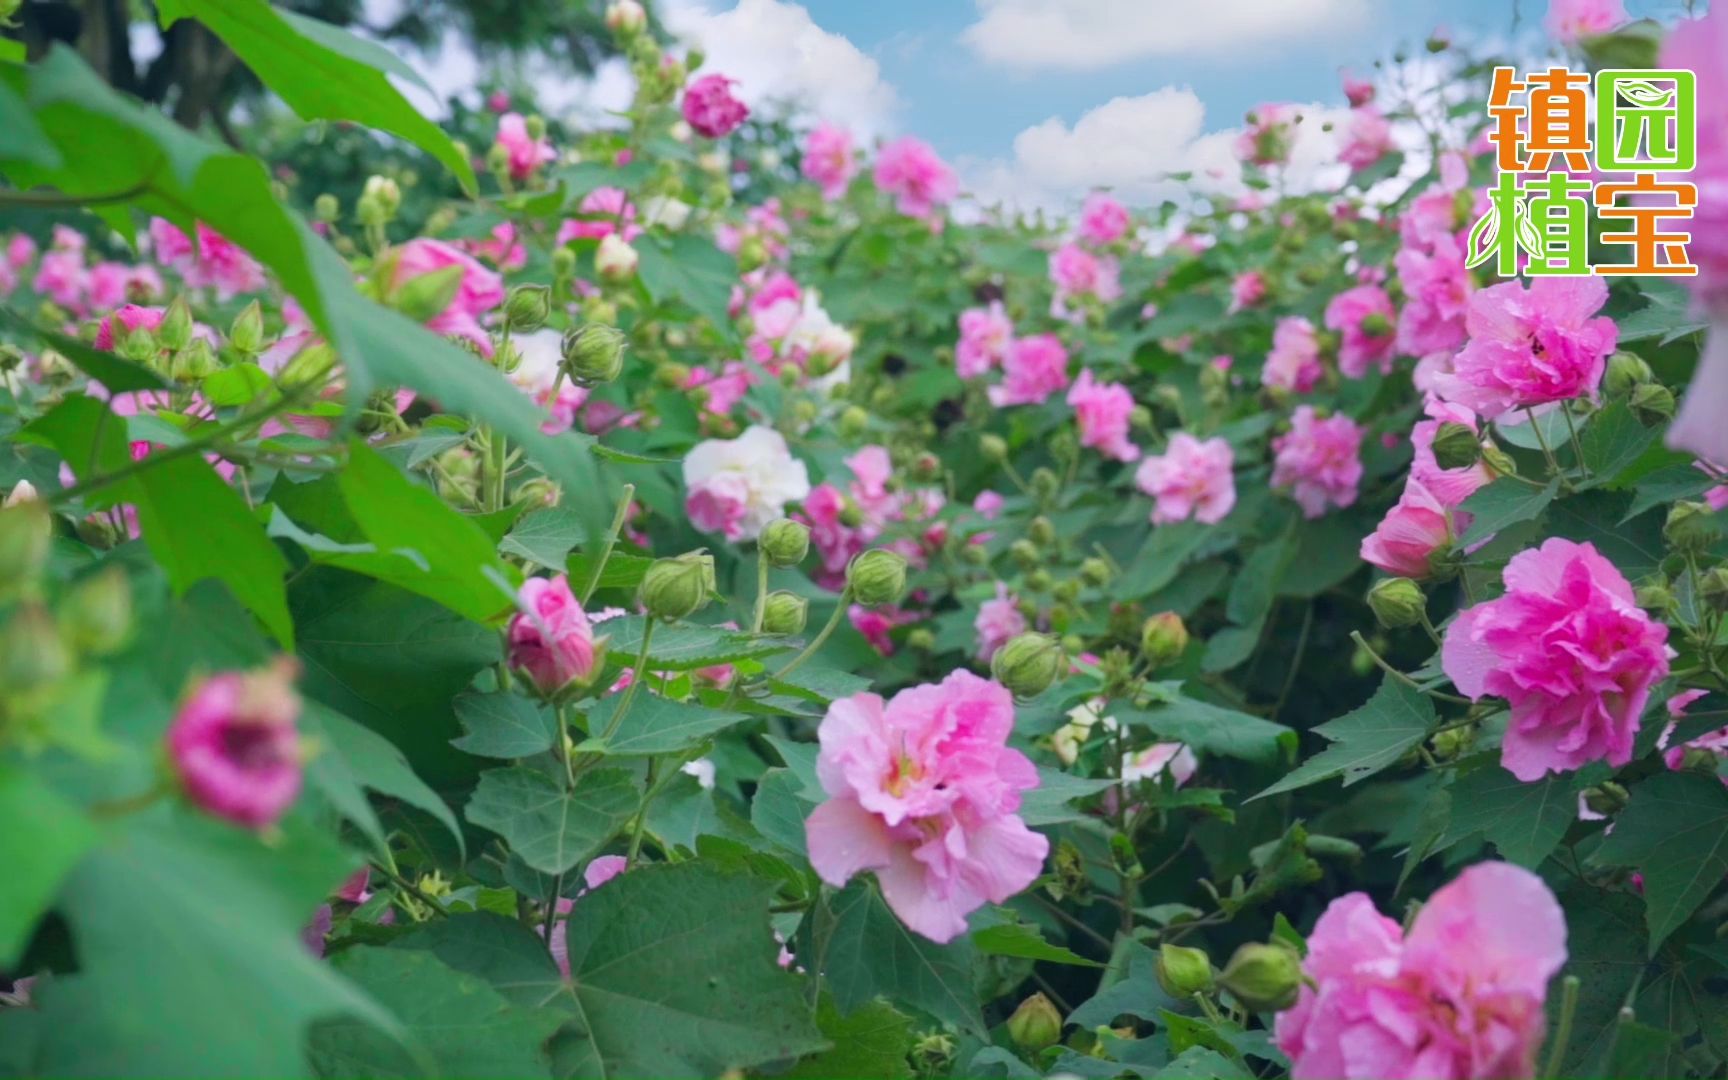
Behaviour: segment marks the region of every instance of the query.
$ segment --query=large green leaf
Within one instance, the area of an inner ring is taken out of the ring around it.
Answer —
[[[1728,873],[1728,789],[1715,777],[1690,772],[1661,773],[1633,787],[1631,803],[1616,819],[1615,826],[1594,857],[1607,865],[1637,867],[1643,876],[1650,953],[1654,953],[1664,940],[1685,922]]]
[[[455,713],[466,734],[452,744],[468,753],[490,758],[509,759],[528,757],[552,749],[560,731],[555,711],[518,694],[498,692],[485,694],[471,693],[460,696],[454,702]]]
[[[1141,710],[1114,709],[1114,714],[1119,721],[1148,730],[1162,738],[1181,742],[1195,750],[1267,764],[1280,762],[1295,748],[1296,734],[1289,728],[1249,714],[1185,697],[1178,697],[1171,702]]]
[[[1401,681],[1387,676],[1373,697],[1361,708],[1312,729],[1334,743],[1253,798],[1261,798],[1342,775],[1346,787],[1391,766],[1425,738],[1436,716],[1430,699]]]
[[[716,627],[676,625],[656,627],[650,645],[650,667],[654,670],[685,671],[769,655],[791,647],[786,641],[770,639]],[[606,621],[599,630],[610,638],[609,652],[616,658],[634,657],[639,650],[646,621],[642,616],[629,616]]]
[[[678,234],[668,239],[645,237],[637,243],[640,279],[655,301],[681,300],[694,311],[710,320],[717,329],[726,332],[731,325],[728,308],[732,288],[738,278],[737,265],[733,258],[718,249],[710,239],[692,234]]]
[[[654,755],[684,750],[697,745],[718,732],[750,718],[747,714],[723,711],[671,700],[648,692],[636,694],[617,731],[602,743],[597,736],[608,728],[626,695],[614,694],[603,699],[588,712],[589,730],[597,737],[581,747],[585,751],[597,750],[615,756]]]
[[[1577,799],[1570,780],[1554,774],[1533,782],[1520,781],[1499,765],[1489,764],[1463,775],[1451,786],[1451,819],[1441,843],[1446,844],[1478,834],[1494,844],[1503,858],[1529,868],[1538,867],[1559,842],[1576,816]]]
[[[834,923],[823,961],[830,988],[840,1008],[849,1014],[879,997],[916,1008],[982,1038],[985,1033],[974,981],[975,949],[967,937],[942,946],[909,931],[886,905],[877,889],[867,880],[855,881],[833,900]]]
[[[439,127],[413,107],[379,70],[379,54],[387,51],[348,35],[338,27],[302,17],[289,18],[262,0],[161,0],[157,7],[164,30],[186,16],[196,18],[223,40],[270,89],[303,119],[348,120],[397,134],[415,143],[449,168],[468,192],[477,190],[476,177],[466,153]]]
[[[634,815],[640,795],[630,773],[616,769],[597,770],[581,775],[574,791],[566,791],[561,781],[527,767],[486,770],[466,808],[466,816],[471,823],[501,835],[527,864],[546,874],[560,874],[595,854]]]
[[[905,1080],[910,1074],[907,1056],[913,1041],[912,1021],[888,1003],[881,1001],[869,1003],[847,1015],[841,1013],[830,995],[824,994],[818,1003],[816,1020],[822,1035],[833,1044],[830,1049],[801,1061],[788,1072],[779,1074],[789,1080],[832,1080],[837,1077],[868,1077],[874,1080]]]
[[[318,702],[308,702],[302,712],[302,725],[320,750],[309,766],[309,779],[322,786],[335,804],[382,848],[385,844],[382,829],[360,789],[367,789],[402,801],[432,816],[449,830],[459,849],[464,845],[461,830],[450,807],[415,774],[399,749],[381,736]]]
[[[0,865],[6,866],[7,887],[0,891],[0,966],[10,967],[39,919],[53,899],[62,879],[98,840],[96,828],[78,807],[71,804],[36,776],[13,764],[0,763],[0,819],[8,824],[0,833]]]
[[[1459,508],[1475,516],[1460,542],[1462,546],[1470,546],[1511,525],[1534,519],[1543,512],[1553,500],[1558,490],[1558,480],[1553,480],[1541,487],[1534,487],[1518,479],[1503,476],[1473,494]]]

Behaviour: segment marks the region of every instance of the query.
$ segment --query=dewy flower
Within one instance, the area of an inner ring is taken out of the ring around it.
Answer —
[[[1541,276],[1533,279],[1527,290],[1521,282],[1511,281],[1482,290],[1470,296],[1466,324],[1470,339],[1454,360],[1453,373],[1436,379],[1440,397],[1467,406],[1489,420],[1518,409],[1594,395],[1617,340],[1617,328],[1611,318],[1593,317],[1607,300],[1608,286],[1602,278]]]
[[[518,113],[508,112],[500,117],[495,144],[505,147],[510,177],[519,181],[527,178],[541,165],[550,163],[556,159],[556,153],[548,140],[543,137],[537,140],[529,134],[525,118]]]
[[[1119,298],[1122,293],[1117,262],[1112,258],[1095,254],[1075,243],[1066,243],[1052,253],[1049,262],[1050,277],[1055,287],[1058,301],[1089,297],[1106,303]]]
[[[1353,109],[1344,131],[1344,143],[1339,152],[1338,161],[1356,171],[1366,169],[1382,159],[1395,148],[1391,123],[1373,106],[1363,106]]]
[[[1086,243],[1100,247],[1112,245],[1126,236],[1130,226],[1128,211],[1122,204],[1109,195],[1102,192],[1096,192],[1088,196],[1082,207],[1078,231],[1080,238]]]
[[[958,178],[929,145],[912,136],[904,136],[883,147],[878,154],[873,177],[878,188],[895,198],[898,212],[913,217],[928,217],[936,209],[949,203],[958,193]]]
[[[955,353],[956,373],[963,378],[976,377],[1003,363],[1013,338],[1013,325],[1000,301],[994,301],[987,307],[970,308],[962,312],[959,318],[959,339]]]
[[[1548,33],[1562,44],[1571,45],[1583,38],[1607,33],[1630,21],[1622,0],[1550,0],[1544,25]]]
[[[526,676],[542,693],[554,693],[575,681],[587,681],[594,673],[600,655],[589,620],[563,574],[550,578],[531,577],[522,584],[518,596],[519,611],[510,621],[507,633],[510,666]]]
[[[467,254],[441,241],[416,238],[397,249],[388,287],[393,294],[415,278],[452,266],[461,267],[460,283],[445,309],[427,320],[426,327],[437,333],[466,339],[490,357],[493,350],[489,335],[478,320],[503,303],[506,294],[501,277]]]
[[[1567,961],[1565,917],[1551,891],[1536,874],[1504,862],[1485,862],[1469,867],[1421,907],[1406,936],[1397,922],[1381,915],[1368,895],[1357,891],[1331,901],[1310,935],[1297,1004],[1276,1017],[1275,1042],[1291,1059],[1293,1080],[1380,1080],[1397,1077],[1428,1077],[1463,1080],[1533,1076],[1547,1023],[1544,1008],[1548,984]]]
[[[1408,480],[1398,503],[1392,507],[1373,533],[1361,542],[1360,553],[1363,560],[1395,576],[1424,580],[1432,574],[1434,556],[1445,551],[1470,523],[1471,515],[1455,511],[1451,512],[1419,481],[1412,477]]]
[[[252,672],[223,672],[196,684],[167,731],[168,757],[189,799],[210,814],[256,830],[274,824],[297,798],[302,784],[302,754],[296,726],[301,702],[292,685],[298,665],[284,658],[271,667]]]
[[[686,122],[698,133],[709,138],[721,138],[735,130],[748,118],[748,107],[731,93],[731,85],[736,81],[719,74],[711,74],[695,80],[687,87],[682,102],[682,113]]]
[[[990,387],[987,392],[990,402],[998,406],[1042,403],[1052,394],[1063,390],[1068,384],[1067,366],[1069,354],[1056,335],[1045,333],[1015,340],[1010,346],[1004,364],[1004,378],[1000,385]]]
[[[820,124],[806,135],[803,148],[802,168],[804,176],[819,186],[824,199],[831,201],[843,196],[857,170],[852,135],[845,129],[825,122]]]
[[[1340,371],[1347,377],[1362,378],[1370,368],[1377,368],[1384,374],[1390,374],[1394,359],[1394,322],[1396,314],[1392,301],[1384,289],[1374,284],[1362,284],[1340,293],[1329,303],[1324,314],[1324,326],[1341,334],[1338,358]]]
[[[1616,767],[1628,763],[1651,687],[1669,671],[1668,629],[1636,606],[1633,589],[1622,574],[1591,545],[1553,537],[1537,548],[1514,555],[1504,572],[1505,596],[1464,610],[1449,627],[1442,652],[1443,668],[1460,692],[1473,700],[1490,695],[1507,699],[1512,715],[1502,745],[1502,765],[1520,780],[1533,781],[1550,772],[1569,772],[1603,758]]]
[[[805,464],[792,456],[782,435],[771,428],[753,425],[733,440],[706,440],[694,446],[683,461],[683,476],[687,491],[686,510],[693,525],[704,532],[717,533],[733,541],[754,539],[766,524],[784,515],[784,505],[804,498],[812,492]]]
[[[1148,457],[1139,467],[1135,479],[1138,489],[1157,500],[1150,519],[1153,524],[1167,524],[1193,518],[1205,524],[1215,524],[1228,515],[1236,500],[1233,472],[1233,450],[1223,438],[1214,437],[1203,442],[1184,432],[1178,432],[1171,437],[1165,453]]]
[[[995,597],[983,603],[974,622],[977,639],[976,655],[980,661],[988,663],[1005,643],[1030,629],[1016,599],[1008,591],[1006,585],[998,582]]]
[[[1306,394],[1317,384],[1324,372],[1315,328],[1309,320],[1300,316],[1286,316],[1279,320],[1274,331],[1273,346],[1263,365],[1262,380],[1266,386]]]
[[[1074,408],[1083,446],[1096,448],[1104,455],[1120,461],[1134,461],[1140,456],[1140,450],[1129,439],[1134,402],[1130,390],[1119,384],[1096,382],[1089,370],[1084,368],[1068,392],[1067,403]]]
[[[859,872],[874,871],[887,904],[909,929],[942,944],[967,931],[966,916],[986,902],[1003,903],[1039,876],[1049,841],[1028,829],[1017,813],[1023,792],[1038,786],[1037,771],[1023,754],[1005,746],[1014,724],[1014,704],[1006,688],[965,671],[956,671],[940,683],[904,689],[887,702],[868,692],[833,702],[819,728],[818,779],[829,798],[810,815],[806,827],[811,863],[823,881],[837,888]]]
[[[1290,431],[1271,440],[1275,455],[1271,487],[1288,490],[1309,519],[1323,516],[1329,505],[1344,509],[1354,503],[1363,470],[1359,454],[1364,431],[1348,417],[1340,414],[1321,419],[1311,406],[1303,405],[1295,410]]]

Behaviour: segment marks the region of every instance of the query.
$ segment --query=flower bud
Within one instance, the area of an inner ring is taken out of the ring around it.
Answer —
[[[575,275],[577,261],[577,257],[574,251],[568,247],[561,246],[553,251],[551,262],[554,276],[560,280],[567,280]]]
[[[1032,520],[1028,526],[1028,536],[1032,542],[1042,547],[1047,547],[1056,541],[1056,532],[1053,522],[1047,517],[1040,515]]]
[[[848,528],[857,528],[863,524],[863,511],[851,497],[846,496],[838,516],[840,523]]]
[[[1710,546],[1719,534],[1712,519],[1713,513],[1706,504],[1692,501],[1677,502],[1670,510],[1664,526],[1664,537],[1673,547],[1683,552],[1699,552]]]
[[[1203,949],[1167,944],[1161,944],[1155,972],[1158,983],[1169,995],[1180,1000],[1188,1000],[1198,993],[1209,993],[1214,989],[1215,975],[1208,956]]]
[[[1130,421],[1132,429],[1140,431],[1149,431],[1153,429],[1154,419],[1152,411],[1144,405],[1136,405],[1130,413]]]
[[[1393,326],[1389,319],[1382,313],[1374,312],[1363,318],[1360,325],[1361,331],[1366,335],[1372,337],[1384,337],[1392,333]]]
[[[1051,589],[1053,582],[1053,577],[1047,569],[1038,566],[1028,573],[1026,579],[1026,585],[1033,592],[1045,592]]]
[[[894,604],[900,599],[906,589],[907,563],[904,557],[895,552],[881,548],[873,548],[854,558],[846,570],[847,586],[852,596],[857,602],[870,607]]]
[[[0,509],[0,596],[12,592],[17,586],[36,581],[47,562],[53,530],[53,518],[45,503],[34,497],[22,498],[18,493],[25,485],[21,482],[8,497],[5,508]]]
[[[765,632],[778,635],[791,635],[801,633],[807,624],[808,602],[806,598],[787,591],[774,591],[765,598],[763,628]]]
[[[1002,644],[991,659],[992,676],[1019,699],[1030,699],[1042,693],[1055,683],[1067,668],[1068,660],[1059,641],[1051,635],[1027,631]]]
[[[1482,459],[1494,474],[1500,476],[1514,476],[1518,475],[1516,464],[1506,452],[1496,445],[1490,443],[1483,446],[1481,452]]]
[[[1218,983],[1252,1012],[1280,1011],[1288,1008],[1296,1002],[1302,979],[1300,959],[1294,950],[1279,944],[1248,943],[1238,948],[1218,979]]]
[[[596,269],[602,280],[615,283],[627,281],[635,276],[639,262],[639,253],[619,233],[610,233],[601,239],[595,254]]]
[[[929,628],[920,626],[914,628],[907,633],[906,643],[909,648],[919,651],[929,651],[935,648],[936,642],[935,635]]]
[[[59,614],[69,642],[80,650],[99,656],[113,653],[126,643],[132,628],[132,599],[125,573],[117,565],[84,579],[72,590]]]
[[[551,313],[551,300],[549,287],[543,285],[526,284],[516,286],[509,292],[505,307],[505,317],[510,330],[520,332],[531,332],[542,327]]]
[[[1677,599],[1666,581],[1657,581],[1636,587],[1634,597],[1636,605],[1652,612],[1665,613],[1674,609],[1677,603]]]
[[[337,356],[328,344],[320,342],[301,349],[283,368],[278,376],[278,383],[284,390],[313,385],[322,382],[336,366]]]
[[[510,176],[511,166],[509,148],[502,143],[494,143],[488,150],[485,156],[485,165],[488,172],[501,180]],[[361,200],[363,208],[367,198],[363,195]]]
[[[1430,746],[1433,754],[1438,760],[1449,761],[1457,758],[1470,748],[1475,738],[1475,730],[1471,725],[1446,729],[1435,733],[1430,740]]]
[[[1629,394],[1638,386],[1653,380],[1655,376],[1647,363],[1635,353],[1619,351],[1611,355],[1607,363],[1603,385],[1608,395],[1617,397]]]
[[[72,660],[52,615],[41,603],[32,601],[18,606],[0,629],[0,686],[5,686],[7,694],[24,693],[48,686],[62,678],[70,671]]]
[[[340,215],[340,202],[334,194],[328,193],[321,193],[315,198],[313,206],[313,215],[315,220],[327,224],[336,222]]]
[[[402,198],[400,187],[395,180],[378,174],[373,174],[368,177],[364,184],[362,195],[376,201],[390,217],[394,217],[401,204]]]
[[[868,429],[869,413],[860,406],[852,405],[843,410],[838,419],[838,431],[842,438],[848,441],[853,441],[863,436]]]
[[[120,347],[121,355],[135,363],[146,365],[151,365],[156,361],[161,351],[160,343],[154,331],[146,326],[140,325],[127,331],[121,336]]]
[[[401,284],[387,298],[390,305],[416,322],[428,322],[450,308],[460,288],[464,270],[460,265],[452,265],[414,276]]]
[[[1480,436],[1467,425],[1455,422],[1444,422],[1436,430],[1432,443],[1432,451],[1436,462],[1442,469],[1458,469],[1471,467],[1479,462],[1484,454]]]
[[[1040,501],[1046,502],[1054,498],[1060,489],[1061,481],[1055,472],[1047,467],[1040,467],[1033,472],[1030,481],[1030,486],[1033,493]]]
[[[1002,437],[987,433],[979,436],[979,447],[981,455],[987,462],[999,464],[1007,459],[1008,453],[1008,445]]]
[[[183,295],[178,295],[169,305],[155,333],[158,345],[162,348],[170,350],[184,349],[192,339],[193,321],[189,307]]]
[[[758,540],[760,550],[773,566],[784,568],[795,566],[802,562],[809,550],[810,531],[806,524],[783,518],[771,522],[763,528]]]
[[[1728,612],[1728,566],[1720,565],[1703,574],[1698,586],[1700,599],[1711,609],[1718,612]]]
[[[1113,575],[1108,563],[1103,558],[1091,557],[1082,561],[1079,570],[1081,577],[1086,584],[1096,587],[1101,587],[1109,582]]]
[[[168,374],[176,382],[190,384],[197,383],[220,368],[221,364],[210,344],[204,337],[193,338],[189,344],[173,354],[168,365]]]
[[[538,141],[544,138],[547,132],[547,125],[544,117],[538,114],[530,114],[524,118],[524,132],[532,141]]]
[[[1420,587],[1408,578],[1392,577],[1379,580],[1367,593],[1367,602],[1380,624],[1388,630],[1418,625],[1425,613],[1426,599]]]
[[[1062,1017],[1053,1004],[1041,991],[1023,1001],[1005,1023],[1010,1037],[1016,1046],[1025,1051],[1037,1052],[1059,1042],[1063,1026]]]
[[[241,353],[250,356],[262,352],[264,341],[264,327],[262,311],[258,301],[253,299],[236,317],[230,327],[229,340],[230,345]]]
[[[1673,391],[1657,382],[1648,382],[1635,387],[1628,399],[1628,406],[1638,420],[1647,427],[1653,427],[1672,419],[1675,413],[1676,403]]]
[[[1141,651],[1144,658],[1155,668],[1163,667],[1178,661],[1186,651],[1191,638],[1182,618],[1174,612],[1166,611],[1149,617],[1143,625],[1141,635]]]
[[[990,555],[986,547],[981,544],[973,543],[968,543],[959,550],[962,561],[973,566],[984,566],[990,561]]]
[[[1629,801],[1629,793],[1625,787],[1612,781],[1608,781],[1587,789],[1582,794],[1584,803],[1592,812],[1608,817],[1617,814],[1627,806]]]
[[[589,323],[565,333],[562,340],[563,363],[570,378],[580,386],[591,387],[611,382],[621,373],[626,346],[625,335],[615,327],[599,323]]]
[[[1021,566],[1029,569],[1037,565],[1041,560],[1041,554],[1037,546],[1030,539],[1020,538],[1010,543],[1009,552],[1012,558]]]
[[[640,32],[646,26],[646,11],[637,0],[614,0],[605,11],[605,23],[609,30],[622,36],[632,35]]]
[[[641,600],[649,615],[669,621],[685,618],[704,607],[715,587],[715,575],[713,557],[705,552],[692,552],[672,558],[658,559],[650,565],[643,578],[640,592]]]
[[[27,480],[20,480],[0,503],[0,509],[15,507],[23,503],[38,500],[39,495],[34,485]]]

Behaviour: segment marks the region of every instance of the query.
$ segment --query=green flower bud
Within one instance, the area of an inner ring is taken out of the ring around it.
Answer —
[[[1692,501],[1677,502],[1670,510],[1664,526],[1664,537],[1673,547],[1683,552],[1701,552],[1714,542],[1719,533],[1712,519],[1713,513],[1706,504]]]
[[[320,342],[301,349],[283,368],[278,377],[279,384],[284,390],[321,383],[336,366],[337,358],[333,349],[326,343]]]
[[[1475,738],[1475,728],[1468,726],[1445,729],[1437,733],[1429,740],[1433,754],[1438,760],[1445,761],[1456,759],[1471,747]]]
[[[771,522],[763,528],[758,540],[760,550],[773,566],[784,568],[798,565],[806,557],[809,547],[810,531],[806,524],[783,518]]]
[[[841,524],[849,528],[856,528],[863,523],[863,514],[861,509],[851,497],[844,497],[843,505],[838,516]]]
[[[1005,1023],[1010,1037],[1016,1046],[1025,1051],[1036,1052],[1056,1044],[1060,1039],[1063,1027],[1062,1017],[1053,1004],[1041,991],[1023,1001]]]
[[[661,386],[668,389],[677,389],[683,387],[687,382],[692,371],[687,365],[673,361],[666,361],[657,365],[654,370],[655,381]]]
[[[340,215],[340,202],[334,194],[328,193],[321,193],[315,198],[313,206],[313,215],[316,220],[327,224],[336,222]]]
[[[655,560],[646,571],[640,587],[640,598],[650,616],[670,621],[687,617],[706,605],[715,587],[715,575],[713,557],[705,552],[691,552],[675,557]]]
[[[897,603],[906,589],[907,563],[904,557],[886,549],[876,548],[865,552],[853,559],[847,570],[847,584],[853,599],[866,606],[881,606]]]
[[[1153,413],[1149,408],[1143,405],[1136,405],[1130,415],[1131,426],[1136,430],[1149,431],[1153,428]],[[1212,370],[1209,364],[1207,370]]]
[[[1033,632],[1027,632],[1014,637],[1000,647],[991,659],[992,676],[1019,699],[1029,699],[1037,696],[1054,684],[1067,669],[1069,662],[1059,641],[1051,635]]]
[[[1040,467],[1033,472],[1030,481],[1030,486],[1033,493],[1040,501],[1047,502],[1055,497],[1060,490],[1061,482],[1056,473],[1048,467]]]
[[[1720,565],[1703,574],[1698,586],[1699,596],[1710,609],[1719,612],[1728,612],[1728,566]]]
[[[1103,558],[1092,557],[1084,560],[1081,564],[1079,570],[1082,579],[1089,585],[1096,587],[1102,587],[1110,581],[1113,575],[1109,565]]]
[[[1625,808],[1629,802],[1629,793],[1625,787],[1612,781],[1608,781],[1583,791],[1583,802],[1591,810],[1606,817],[1613,816]]]
[[[858,405],[851,405],[843,410],[838,419],[838,431],[842,438],[848,441],[855,441],[866,433],[869,423],[869,413]]]
[[[531,114],[524,118],[524,131],[531,140],[537,141],[545,137],[547,130],[546,120],[540,114]]]
[[[935,648],[936,642],[935,635],[929,628],[920,626],[909,631],[906,638],[906,642],[909,647],[915,650],[927,652]]]
[[[400,207],[402,199],[400,187],[394,179],[375,174],[368,177],[363,187],[363,196],[374,200],[385,212],[388,217],[394,217]]]
[[[1673,392],[1659,383],[1648,382],[1635,387],[1628,399],[1628,406],[1638,420],[1647,427],[1653,427],[1672,419],[1675,413],[1676,401]]]
[[[38,498],[24,498],[13,501],[9,495],[7,507],[0,509],[0,595],[11,593],[17,586],[36,582],[47,562],[52,538],[53,518],[45,503]]]
[[[1056,541],[1056,530],[1054,524],[1047,517],[1040,515],[1032,520],[1028,526],[1028,536],[1032,542],[1042,547],[1047,547]]]
[[[1722,758],[1716,751],[1700,747],[1686,747],[1682,756],[1680,766],[1681,771],[1698,772],[1713,776],[1717,774],[1722,763]]]
[[[1635,353],[1619,351],[1611,355],[1607,363],[1603,385],[1608,395],[1617,397],[1627,395],[1638,386],[1653,380],[1654,375],[1647,362]]]
[[[981,455],[985,461],[998,464],[1006,460],[1008,455],[1008,446],[1006,440],[996,435],[987,433],[979,436],[979,447]]]
[[[193,321],[189,306],[184,296],[180,295],[175,297],[166,310],[162,321],[156,329],[156,340],[161,348],[172,350],[184,349],[192,339]]]
[[[1065,579],[1053,585],[1052,594],[1059,602],[1071,603],[1078,599],[1081,588],[1081,582],[1077,579]]]
[[[1042,557],[1038,547],[1030,540],[1023,537],[1012,542],[1009,549],[1010,556],[1019,564],[1028,569],[1038,564]]]
[[[248,356],[254,355],[262,351],[264,344],[264,325],[262,311],[258,301],[253,299],[236,317],[230,327],[229,338],[230,345],[239,352]]]
[[[949,1035],[935,1032],[921,1036],[913,1045],[908,1054],[914,1074],[919,1077],[948,1076],[954,1067],[957,1051],[955,1040]]]
[[[1376,312],[1368,315],[1363,318],[1360,325],[1362,332],[1366,335],[1372,337],[1384,337],[1392,333],[1393,325],[1383,313]]]
[[[1480,436],[1467,425],[1450,421],[1441,424],[1435,433],[1432,443],[1432,449],[1436,463],[1443,469],[1454,469],[1467,468],[1476,464],[1483,458],[1483,446]]]
[[[448,309],[456,296],[462,282],[463,266],[452,265],[412,277],[404,282],[387,298],[390,305],[416,322],[427,322]]]
[[[1638,586],[1635,590],[1635,603],[1640,607],[1650,611],[1664,613],[1674,609],[1677,599],[1666,581],[1658,581]]]
[[[501,143],[494,143],[488,150],[485,156],[485,163],[487,171],[493,175],[501,178],[508,177],[510,173],[510,156],[508,148]]]
[[[122,334],[120,344],[120,352],[123,357],[136,363],[144,365],[151,365],[158,359],[161,349],[157,335],[148,326],[140,325]]]
[[[1161,944],[1155,974],[1158,982],[1165,992],[1179,1000],[1188,1000],[1198,993],[1210,993],[1215,987],[1215,974],[1207,953],[1201,949],[1167,944]]]
[[[1238,948],[1218,978],[1218,983],[1252,1012],[1283,1011],[1295,1003],[1302,981],[1300,959],[1295,951],[1283,945],[1250,943]]]
[[[1490,443],[1483,446],[1481,452],[1482,459],[1489,467],[1493,473],[1499,476],[1514,476],[1518,475],[1516,464],[1506,452],[1496,445]]]
[[[1052,576],[1046,568],[1038,567],[1029,572],[1026,578],[1026,585],[1032,592],[1044,592],[1050,590],[1053,582]]]
[[[770,256],[764,240],[758,235],[752,234],[744,238],[740,243],[737,255],[740,272],[748,273],[765,265]]]
[[[132,630],[132,599],[125,573],[118,567],[111,567],[81,581],[71,592],[60,612],[68,640],[77,648],[94,655],[109,655],[124,645]]]
[[[567,247],[562,246],[554,250],[551,261],[554,275],[558,280],[567,280],[575,275],[577,263],[577,257],[574,251]]]
[[[1177,662],[1185,653],[1190,642],[1190,636],[1182,618],[1174,612],[1167,611],[1150,616],[1143,625],[1141,633],[1141,651],[1144,658],[1156,669]]]
[[[545,477],[535,477],[521,483],[512,493],[512,504],[525,504],[531,507],[549,507],[558,505],[561,495],[561,489],[557,483]]]
[[[625,335],[615,327],[599,323],[589,323],[564,333],[562,343],[565,371],[574,382],[581,386],[590,387],[604,384],[616,379],[622,370],[626,345]]]
[[[173,354],[168,365],[168,373],[174,381],[188,384],[197,383],[220,368],[220,361],[207,340],[201,337],[192,340],[189,344]]]
[[[963,546],[960,550],[960,554],[963,561],[972,566],[982,566],[988,563],[990,559],[989,551],[981,544],[970,543]]]
[[[1367,602],[1381,625],[1389,630],[1417,625],[1421,620],[1426,610],[1426,599],[1420,587],[1409,578],[1391,577],[1377,581],[1367,594]]]
[[[768,634],[789,635],[801,633],[807,624],[808,602],[806,598],[787,591],[776,591],[769,594],[765,599],[763,628]]]
[[[70,672],[72,660],[53,617],[41,603],[32,602],[19,606],[0,629],[0,686],[5,686],[8,695],[29,692],[56,682]]]
[[[551,302],[550,289],[545,285],[525,284],[513,287],[507,298],[505,308],[506,321],[512,331],[531,332],[544,325],[551,312]]]

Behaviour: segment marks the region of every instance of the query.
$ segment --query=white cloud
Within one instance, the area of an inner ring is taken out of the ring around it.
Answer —
[[[741,0],[732,10],[716,13],[695,0],[678,0],[663,13],[672,31],[699,44],[708,57],[702,71],[722,73],[740,81],[736,91],[751,106],[771,101],[790,101],[802,112],[843,124],[865,139],[891,130],[900,102],[894,88],[883,80],[879,64],[842,35],[821,29],[803,6],[778,0]]]
[[[1187,55],[1214,56],[1269,42],[1285,45],[1303,35],[1334,35],[1360,24],[1368,15],[1371,0],[1066,0],[976,0],[980,18],[963,32],[962,40],[983,59],[1019,69],[1085,69],[1154,56]]]

